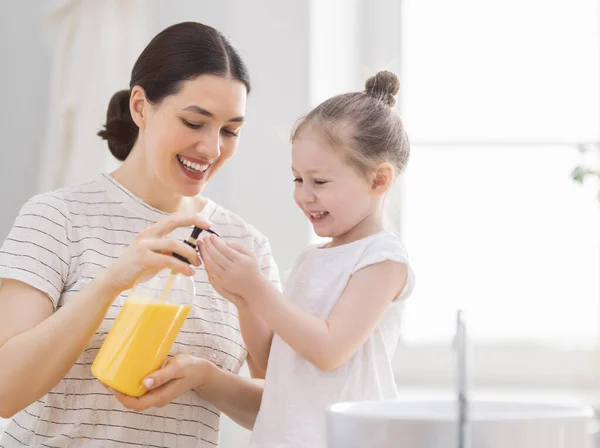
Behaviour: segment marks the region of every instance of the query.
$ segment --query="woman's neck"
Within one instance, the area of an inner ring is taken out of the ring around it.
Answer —
[[[150,172],[142,150],[138,146],[137,141],[136,144],[127,158],[118,169],[111,174],[114,179],[151,207],[166,213],[185,212],[200,212],[205,206],[207,201],[200,197],[187,197],[170,192],[154,174]]]

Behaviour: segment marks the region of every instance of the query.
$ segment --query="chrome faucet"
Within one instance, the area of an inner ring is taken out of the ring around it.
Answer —
[[[457,311],[456,326],[456,331],[454,343],[454,348],[456,352],[456,386],[458,411],[457,432],[457,448],[471,448],[469,422],[468,376],[467,339],[465,320],[463,310]]]

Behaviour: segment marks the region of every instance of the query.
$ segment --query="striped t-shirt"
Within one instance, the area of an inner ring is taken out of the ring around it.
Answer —
[[[35,196],[22,207],[12,229],[0,250],[0,278],[20,280],[46,293],[57,309],[74,298],[81,288],[114,261],[134,239],[137,233],[166,216],[137,198],[109,175],[104,174],[94,181]],[[12,418],[0,442],[0,447],[9,448],[25,446],[44,447],[214,447],[218,445],[220,413],[214,406],[203,400],[194,391],[189,391],[164,408],[155,408],[139,413],[124,408],[91,374],[90,367],[127,296],[127,291],[116,299],[103,322],[75,364],[55,388]],[[202,265],[195,272],[196,299],[170,354],[187,353],[210,360],[220,368],[237,373],[248,355],[241,335],[236,307],[217,294],[208,281],[206,273]],[[279,287],[279,276],[267,238],[234,214],[209,200],[201,214],[225,240],[241,242],[255,252],[259,259],[262,272]],[[189,237],[192,228],[175,229],[170,236],[181,240]]]

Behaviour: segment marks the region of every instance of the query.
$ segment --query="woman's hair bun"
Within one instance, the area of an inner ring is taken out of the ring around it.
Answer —
[[[107,140],[110,151],[118,160],[123,161],[127,158],[137,138],[139,130],[132,117],[129,108],[130,90],[121,90],[114,94],[109,103],[106,123],[103,130],[99,131],[98,135],[105,140]]]

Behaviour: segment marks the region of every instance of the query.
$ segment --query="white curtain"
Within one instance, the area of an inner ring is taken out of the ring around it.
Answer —
[[[118,162],[110,153],[106,143],[96,135],[105,121],[108,102],[115,92],[128,87],[131,70],[137,57],[149,40],[147,6],[143,0],[52,0],[44,17],[44,24],[51,56],[50,93],[46,135],[42,152],[40,180],[40,191],[46,191],[74,183],[83,182],[100,172],[109,171],[118,166]]]

